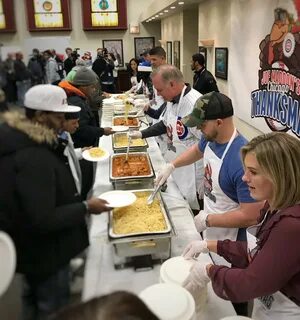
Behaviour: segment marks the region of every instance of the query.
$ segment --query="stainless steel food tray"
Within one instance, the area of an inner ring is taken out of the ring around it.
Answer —
[[[150,236],[152,240],[157,238],[157,239],[161,238],[172,237],[172,230],[174,233],[174,227],[173,229],[172,224],[167,207],[162,197],[160,192],[158,192],[155,198],[158,199],[162,213],[166,223],[166,229],[161,231],[147,232],[142,232],[127,234],[118,234],[114,233],[113,228],[113,209],[109,214],[108,234],[111,239],[120,239],[118,240],[124,239],[120,242],[126,242],[134,240],[137,241],[141,241],[148,240]],[[150,196],[150,194],[155,189],[144,189],[142,190],[131,190],[135,193],[148,192]]]
[[[153,168],[149,155],[145,152],[135,152],[133,153],[128,153],[130,154],[128,155],[133,154],[137,156],[141,155],[146,156],[150,169],[150,174],[147,175],[131,176],[113,177],[112,172],[112,168],[113,158],[124,156],[127,154],[125,153],[121,153],[115,154],[110,156],[110,162],[109,160],[110,166],[110,181],[114,182],[125,181],[138,180],[142,180],[145,178],[153,178],[154,176],[154,172]]]
[[[124,126],[128,126],[130,128],[139,128],[141,124],[139,118],[133,117],[131,117],[137,120],[137,125],[128,125],[124,124]],[[116,116],[112,117],[112,123],[113,127],[115,125],[114,123],[114,119],[123,118],[125,117],[123,116]],[[129,114],[128,118],[131,118]]]
[[[119,133],[117,133],[113,134],[112,139],[112,147],[115,153],[126,153],[127,147],[127,145],[117,146],[116,145],[116,141],[117,137],[123,135],[127,135],[127,133],[121,132]],[[130,151],[133,152],[145,152],[149,146],[147,140],[145,139],[143,139],[144,145],[140,146],[130,146]]]

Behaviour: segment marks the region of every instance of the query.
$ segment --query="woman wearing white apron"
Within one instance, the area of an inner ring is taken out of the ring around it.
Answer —
[[[154,86],[159,94],[163,97],[165,101],[169,101],[163,118],[160,122],[140,132],[135,132],[131,133],[131,137],[135,138],[156,136],[167,133],[168,137],[168,149],[164,157],[168,160],[172,160],[182,153],[190,146],[196,143],[200,140],[201,134],[196,128],[188,128],[182,124],[181,118],[191,113],[195,103],[201,94],[189,86],[185,85],[182,73],[176,67],[169,65],[163,65],[153,71],[152,78]],[[197,192],[201,185],[203,178],[203,167],[202,160],[187,167],[181,169],[174,173],[173,177],[179,189],[190,205],[192,209],[199,209],[199,205],[197,199]]]
[[[196,263],[185,281],[184,286],[192,292],[197,288],[205,286],[211,279],[214,292],[222,298],[236,302],[254,300],[252,318],[256,320],[279,320],[300,319],[300,252],[298,245],[300,238],[300,167],[299,163],[300,155],[300,140],[286,133],[274,132],[256,137],[242,149],[242,155],[245,171],[243,179],[247,182],[252,197],[258,200],[266,199],[266,203],[261,212],[258,224],[247,229],[247,243],[227,240],[221,241],[196,241],[185,249],[184,254],[185,258],[191,258],[196,254],[212,251],[221,255],[229,262],[235,264],[235,268],[208,264]]]

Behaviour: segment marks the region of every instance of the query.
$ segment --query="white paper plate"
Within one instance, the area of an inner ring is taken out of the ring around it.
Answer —
[[[113,208],[122,207],[130,205],[136,201],[136,197],[134,193],[128,191],[114,190],[116,191],[111,191],[101,194],[98,198],[106,200],[108,202],[108,206]]]
[[[121,132],[128,131],[129,129],[129,127],[128,126],[116,125],[118,126],[113,126],[111,127],[113,131],[117,132]]]
[[[105,152],[104,153],[102,156],[98,157],[92,157],[90,154],[90,149],[86,150],[83,153],[82,151],[82,156],[85,160],[95,162],[102,161],[108,158],[109,158],[109,152],[103,148],[101,147],[100,149]]]
[[[11,239],[6,233],[2,232],[0,232],[0,255],[1,259],[0,268],[0,296],[6,291],[10,284],[14,275],[16,266],[16,254],[14,245]]]

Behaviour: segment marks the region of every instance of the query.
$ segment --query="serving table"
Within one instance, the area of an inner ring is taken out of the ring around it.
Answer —
[[[125,290],[138,294],[144,289],[149,286],[159,282],[160,272],[160,265],[153,266],[153,269],[145,271],[136,271],[132,268],[118,269],[114,269],[114,257],[113,246],[109,243],[108,236],[108,214],[104,213],[100,215],[92,215],[90,231],[90,246],[88,250],[85,271],[82,298],[85,301],[99,295],[106,294],[116,290]],[[171,246],[171,255],[176,256],[181,255],[184,248],[190,241],[201,238],[195,227],[192,214],[187,203],[183,198],[174,181],[169,177],[167,190],[162,195],[170,214],[176,234],[172,239]],[[208,296],[206,306],[198,317],[198,319],[209,320],[218,320],[225,316],[236,315],[233,307],[231,303],[216,296],[210,284],[208,286]],[[95,197],[107,191],[113,190],[113,186],[109,180],[109,161],[108,159],[98,163],[93,193]],[[147,139],[149,145],[148,152],[152,162],[153,167],[156,173],[160,170],[165,163],[158,146],[154,138]],[[109,107],[103,107],[102,124],[103,127],[111,126],[111,121],[112,113]],[[103,136],[98,144],[113,154],[111,136]],[[202,254],[199,258],[207,263],[211,263],[210,255]]]

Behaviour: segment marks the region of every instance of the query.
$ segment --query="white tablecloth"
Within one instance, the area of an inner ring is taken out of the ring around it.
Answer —
[[[113,258],[112,245],[108,243],[107,230],[108,215],[106,213],[92,217],[92,222],[90,232],[90,240],[91,244],[88,251],[84,280],[83,296],[83,300],[87,300],[93,297],[116,290],[126,290],[137,294],[148,286],[159,282],[159,277],[160,265],[155,265],[153,269],[148,271],[137,272],[132,268],[128,268],[121,270],[115,270]],[[168,181],[167,193],[162,193],[169,211],[176,230],[177,236],[172,238],[172,244],[171,248],[172,256],[177,256],[181,254],[185,246],[192,240],[200,239],[200,235],[195,228],[192,215],[185,200],[182,197],[171,177]],[[210,283],[208,289],[208,301],[206,307],[198,318],[202,320],[217,320],[223,317],[236,314],[231,303],[217,297],[214,293]],[[113,189],[112,185],[109,181],[109,159],[98,164],[94,189],[94,195],[99,195],[102,193]],[[156,143],[154,138],[147,139],[149,146],[148,152],[150,156],[155,172],[158,172],[165,162]],[[111,118],[112,114],[111,109],[104,107],[102,121],[102,127],[111,126]],[[103,136],[100,141],[100,145],[113,153],[112,148],[111,137]],[[211,258],[207,255],[201,255],[201,259],[211,264]]]

